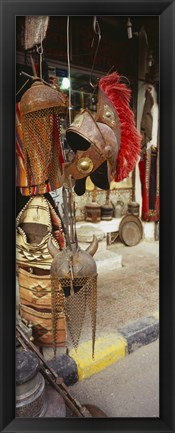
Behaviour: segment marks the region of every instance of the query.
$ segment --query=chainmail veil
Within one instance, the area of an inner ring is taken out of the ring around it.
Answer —
[[[96,330],[97,295],[97,269],[95,261],[92,256],[98,247],[98,242],[96,238],[92,242],[87,251],[81,250],[75,243],[71,251],[68,246],[62,251],[58,251],[50,240],[48,244],[48,249],[53,258],[50,270],[52,285],[52,306],[54,341],[56,341],[56,329],[54,324],[60,311],[60,299],[63,300],[63,293],[64,295],[64,311],[69,332],[74,349],[77,351],[83,326],[85,322],[85,315],[87,310],[89,310],[91,323],[92,335],[92,357],[94,357],[94,353]],[[61,304],[61,310],[63,305]]]
[[[35,81],[29,89],[23,95],[20,102],[21,120],[23,139],[23,143],[24,161],[27,178],[29,186],[37,185],[42,187],[49,179],[51,190],[57,189],[61,186],[62,166],[62,152],[60,140],[60,133],[61,117],[67,114],[67,98],[62,92],[47,85],[40,81]]]
[[[79,278],[75,279],[74,284],[81,286],[80,290],[72,295],[66,298],[65,303],[65,312],[67,319],[68,327],[71,337],[74,348],[77,350],[80,338],[84,320],[87,307],[89,308],[90,313],[91,317],[92,339],[92,357],[94,357],[95,340],[96,328],[96,322],[97,300],[97,277],[95,276],[91,278],[90,277]]]
[[[75,350],[77,351],[81,335],[82,329],[84,323],[85,315],[87,308],[89,309],[91,318],[92,338],[92,357],[94,357],[96,326],[97,297],[97,276],[89,277],[75,278],[73,281],[74,293],[69,295],[70,296],[65,296],[65,292],[70,291],[71,283],[71,278],[56,278],[52,276],[51,280],[52,284],[52,307],[53,329],[54,353],[55,353],[56,344],[55,343],[57,339],[57,332],[56,325],[58,318],[59,314],[64,310],[66,316],[67,324],[69,330],[72,343]]]

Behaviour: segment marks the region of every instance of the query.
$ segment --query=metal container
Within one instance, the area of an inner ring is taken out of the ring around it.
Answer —
[[[113,214],[114,210],[112,206],[105,204],[107,205],[101,206],[101,220],[112,220],[113,216]]]
[[[124,204],[122,200],[117,200],[115,208],[115,218],[121,218],[122,216],[123,208]]]
[[[16,417],[41,417],[45,414],[47,407],[45,395],[45,382],[43,377],[39,371],[39,361],[34,353],[30,351],[17,351],[16,356]]]
[[[139,203],[135,202],[131,201],[133,202],[128,203],[128,213],[130,213],[131,214],[139,217],[139,213],[140,207]]]
[[[85,220],[91,222],[95,223],[100,221],[101,219],[101,206],[96,203],[97,202],[93,202],[85,206]]]

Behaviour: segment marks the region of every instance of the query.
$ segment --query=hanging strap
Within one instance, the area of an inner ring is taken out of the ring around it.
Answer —
[[[67,192],[65,187],[63,184],[62,191],[63,201],[64,209],[64,213],[65,227],[65,231],[66,243],[69,249],[72,250],[71,245],[69,233],[69,213],[67,197]]]

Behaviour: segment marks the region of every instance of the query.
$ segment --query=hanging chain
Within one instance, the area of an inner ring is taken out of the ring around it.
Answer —
[[[70,24],[69,15],[67,18],[67,54],[68,70],[69,86],[69,104],[68,108],[69,118],[69,124],[71,124],[71,86],[70,69]]]
[[[40,70],[40,79],[42,82],[42,68],[43,54],[43,50],[42,41],[40,46],[37,46],[37,52],[39,55]]]
[[[99,24],[96,16],[94,16],[93,23],[93,28],[96,35],[98,35],[98,40],[94,56],[92,67],[91,69],[89,82],[92,88],[95,89],[95,87],[93,83],[92,82],[92,74],[93,72],[96,59],[99,48],[100,43],[101,39],[101,32]],[[94,41],[94,37],[91,44],[91,48],[93,47]]]

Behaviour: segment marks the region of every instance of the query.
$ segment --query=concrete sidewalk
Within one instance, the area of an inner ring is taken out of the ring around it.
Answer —
[[[97,262],[98,276],[98,300],[95,356],[92,360],[91,324],[89,314],[87,312],[77,353],[73,348],[69,334],[68,333],[67,345],[69,356],[63,351],[58,350],[54,366],[58,373],[63,376],[66,383],[71,385],[77,381],[90,376],[102,370],[107,366],[126,356],[138,348],[157,339],[159,334],[159,242],[142,240],[138,245],[131,247],[127,247],[118,241],[111,245],[105,250],[95,254],[94,258]],[[54,353],[50,350],[44,353],[48,360]],[[116,262],[119,263],[120,256],[121,266],[115,269],[114,265],[115,259],[116,254]]]

